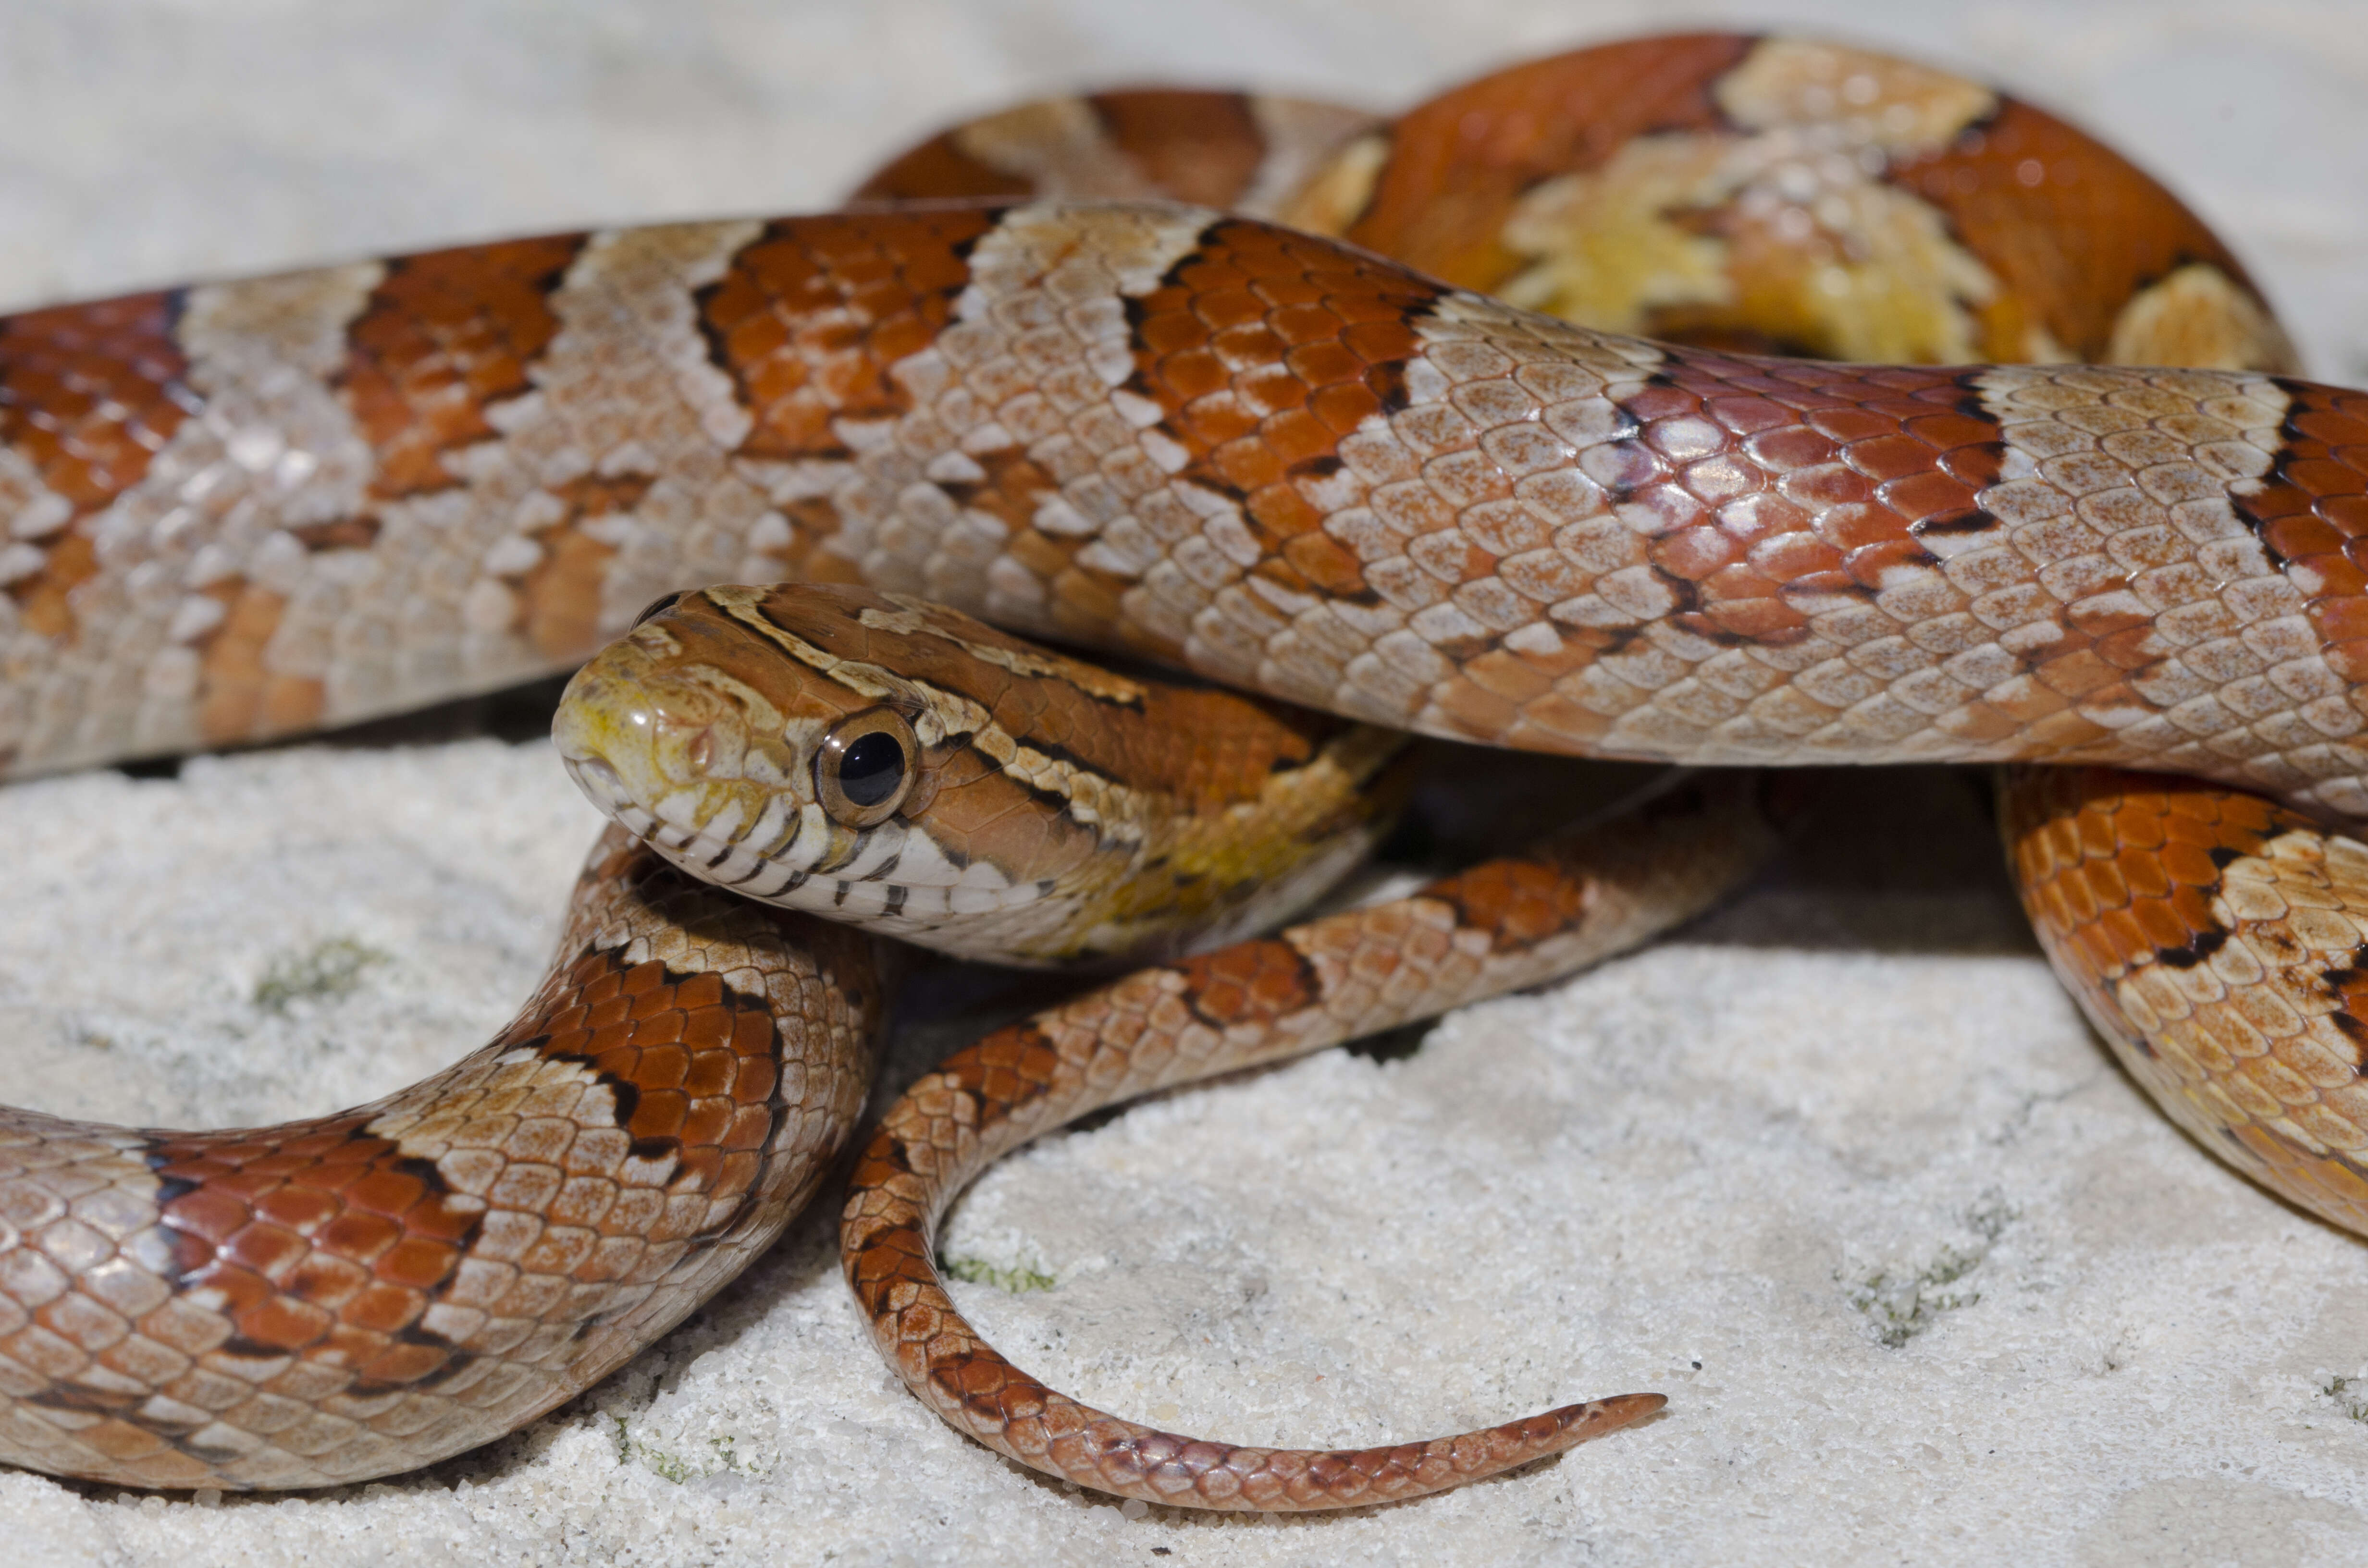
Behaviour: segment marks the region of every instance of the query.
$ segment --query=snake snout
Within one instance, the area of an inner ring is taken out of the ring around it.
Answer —
[[[594,805],[666,858],[703,879],[763,895],[768,880],[788,880],[805,863],[781,864],[801,839],[801,802],[781,759],[755,737],[749,705],[729,683],[700,665],[685,667],[638,632],[605,649],[571,679],[553,721],[553,741],[576,785]]]
[[[570,762],[598,759],[648,804],[653,791],[735,774],[743,751],[744,718],[714,692],[672,670],[631,637],[605,649],[570,679],[553,720],[552,740]]]

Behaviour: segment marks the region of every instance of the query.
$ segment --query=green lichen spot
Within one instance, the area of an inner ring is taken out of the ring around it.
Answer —
[[[614,1441],[619,1463],[634,1462],[667,1482],[679,1485],[700,1477],[724,1472],[757,1473],[755,1465],[742,1460],[736,1452],[736,1438],[728,1435],[709,1439],[708,1446],[713,1456],[712,1463],[702,1463],[655,1447],[632,1435],[624,1417],[611,1416],[615,1424]]]
[[[2015,1214],[2000,1199],[1987,1199],[1965,1215],[1965,1226],[1976,1239],[1968,1246],[1943,1244],[1929,1263],[1908,1271],[1879,1270],[1850,1283],[1848,1294],[1851,1306],[1870,1321],[1878,1342],[1887,1348],[1898,1349],[1937,1324],[1945,1313],[1972,1307],[1982,1300],[1979,1290],[1955,1288],[1982,1264]]]
[[[941,1273],[966,1282],[986,1284],[1008,1294],[1053,1290],[1058,1282],[1054,1277],[1023,1266],[1003,1268],[974,1257],[955,1258],[940,1256],[939,1267]]]
[[[365,971],[391,961],[391,956],[349,937],[335,937],[304,951],[274,959],[255,988],[253,1001],[267,1012],[284,1013],[297,1001],[335,1001],[359,989]]]
[[[2320,1385],[2320,1391],[2346,1418],[2357,1423],[2368,1424],[2368,1376],[2360,1375],[2347,1376],[2329,1374]]]

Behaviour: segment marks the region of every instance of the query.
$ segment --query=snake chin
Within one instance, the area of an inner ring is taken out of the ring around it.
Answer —
[[[622,779],[612,766],[603,758],[593,756],[568,756],[563,758],[563,765],[582,792],[603,811],[613,814],[621,810],[637,810]]]
[[[651,846],[660,856],[700,879],[768,904],[820,915],[836,922],[955,956],[1030,967],[1066,963],[1074,956],[1064,942],[1074,918],[1053,895],[1053,881],[1014,882],[985,862],[957,868],[945,858],[927,833],[898,820],[856,835],[851,853],[831,856],[827,868],[817,868],[811,848],[825,834],[799,835],[784,850],[755,853],[746,840],[715,830],[731,824],[722,820],[702,830],[668,824],[628,800],[606,804],[595,791],[607,787],[596,773],[577,780],[614,820]]]

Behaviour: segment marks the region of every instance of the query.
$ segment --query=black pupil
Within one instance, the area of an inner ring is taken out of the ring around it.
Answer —
[[[875,731],[858,739],[845,750],[839,766],[838,780],[841,792],[857,806],[869,808],[888,800],[895,791],[903,778],[905,765],[902,746],[893,734]]]

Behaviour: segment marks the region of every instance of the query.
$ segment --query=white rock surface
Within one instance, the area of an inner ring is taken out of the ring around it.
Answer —
[[[952,1435],[892,1382],[856,1324],[819,1214],[663,1345],[586,1398],[494,1448],[395,1482],[319,1495],[189,1502],[0,1472],[0,1557],[12,1563],[738,1562],[1180,1564],[1687,1562],[2351,1563],[2368,1559],[2368,1249],[2248,1187],[2173,1131],[2117,1071],[2044,971],[2006,889],[1974,790],[1955,775],[1912,772],[1840,779],[1809,846],[1745,899],[1672,942],[1547,993],[1468,1011],[1401,1058],[1338,1053],[1153,1103],[1008,1161],[955,1213],[946,1252],[1052,1290],[957,1286],[965,1307],[1032,1371],[1125,1414],[1235,1440],[1337,1443],[1424,1436],[1588,1394],[1657,1387],[1673,1403],[1646,1426],[1461,1494],[1321,1520],[1216,1519],[1120,1506],[1036,1480]],[[873,158],[961,110],[1078,81],[1228,78],[1387,104],[1520,53],[1692,20],[1793,23],[1885,44],[2006,81],[2131,148],[2239,240],[2325,375],[2368,376],[2368,16],[2348,5],[1732,4],[1234,0],[1170,6],[896,0],[845,5],[18,0],[0,16],[0,297],[20,301],[601,219],[822,206]],[[0,1083],[16,1104],[150,1123],[221,1125],[324,1111],[383,1092],[485,1038],[527,992],[592,822],[541,745],[481,740],[399,749],[305,748],[189,766],[176,781],[95,775],[0,790]]]

